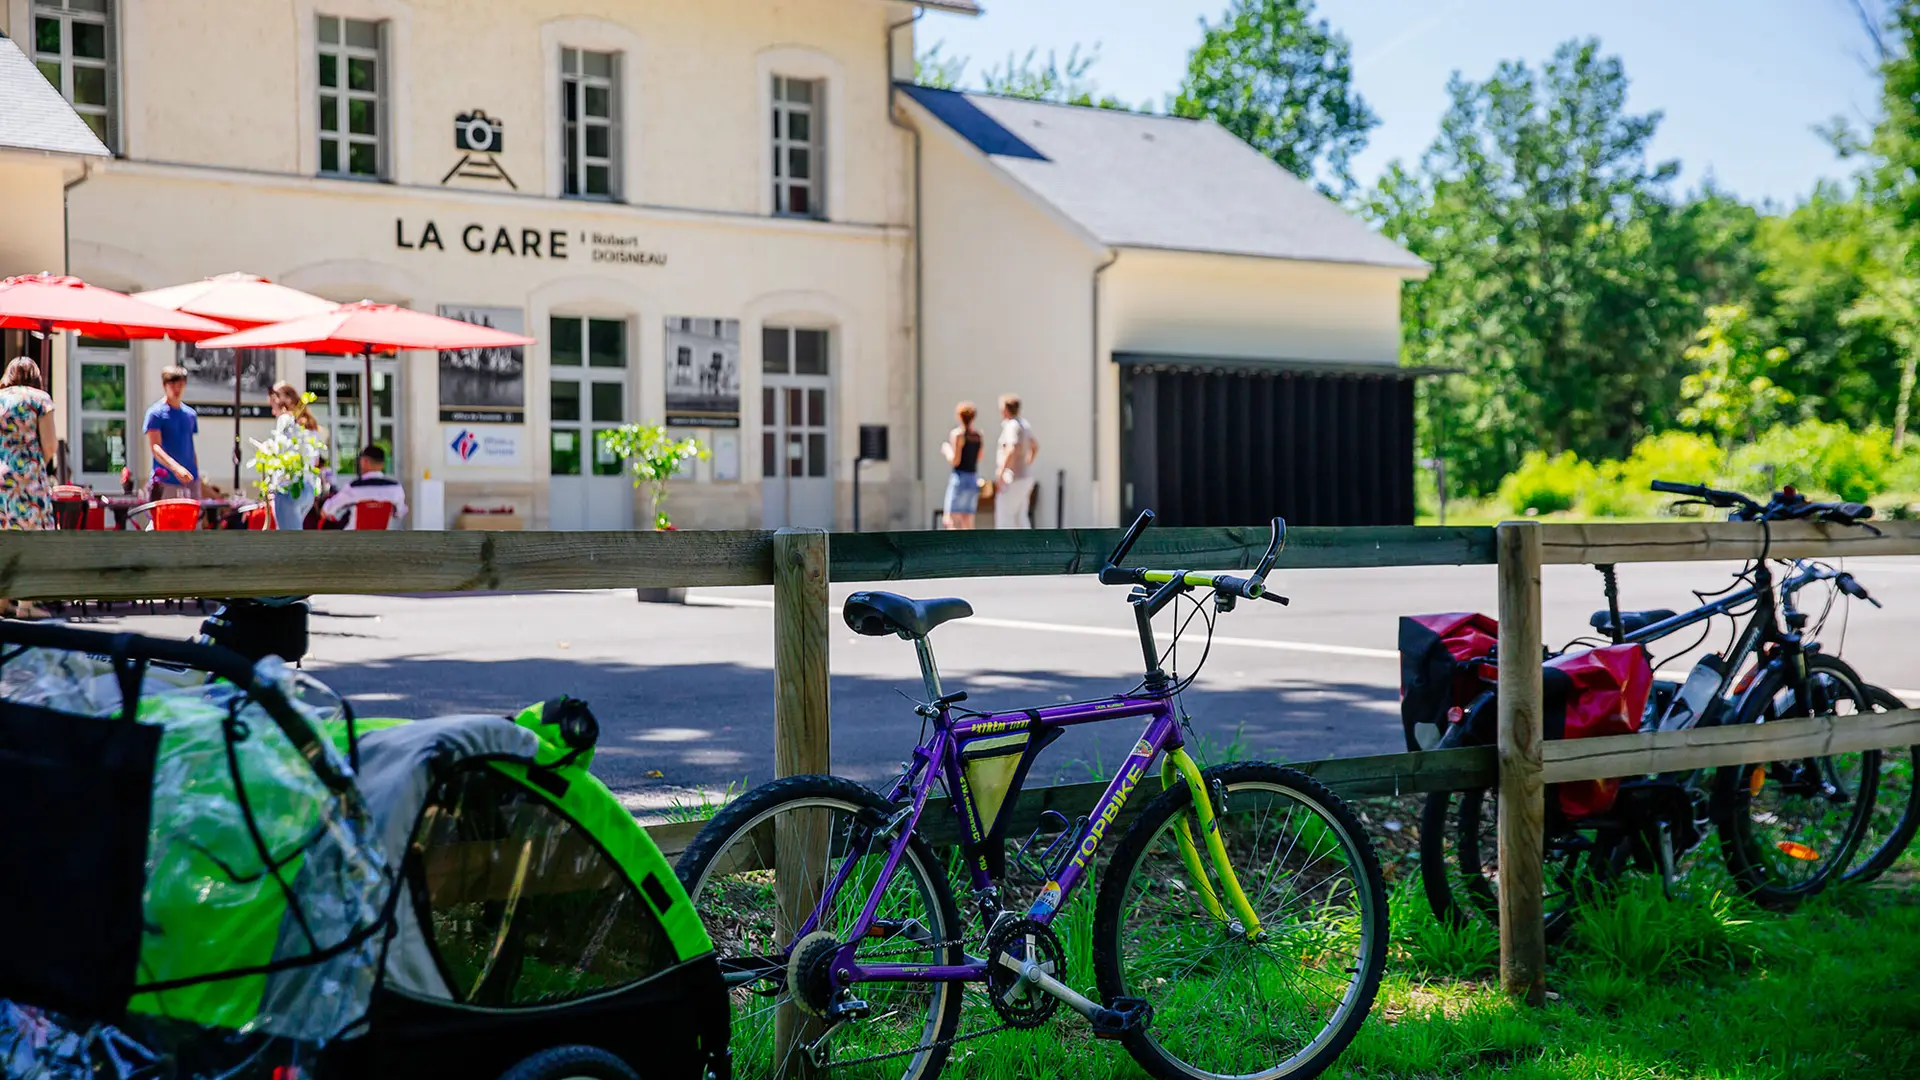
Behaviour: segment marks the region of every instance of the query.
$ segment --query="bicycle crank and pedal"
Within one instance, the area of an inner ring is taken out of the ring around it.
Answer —
[[[1089,1020],[1097,1038],[1116,1039],[1146,1027],[1152,1020],[1152,1006],[1142,998],[1116,998],[1112,1007],[1104,1007],[1072,989],[1053,974],[1065,967],[1064,949],[1049,927],[1035,919],[1004,919],[985,944],[989,966],[988,983],[992,1005],[1009,1027],[1022,1028],[1039,1027],[1063,1003]]]

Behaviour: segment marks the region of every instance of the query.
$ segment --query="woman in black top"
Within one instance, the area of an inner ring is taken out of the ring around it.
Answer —
[[[942,520],[945,529],[970,529],[974,527],[979,495],[978,461],[982,445],[982,436],[973,424],[978,412],[972,402],[966,401],[957,405],[956,414],[959,423],[942,447],[943,456],[953,467],[945,494]]]

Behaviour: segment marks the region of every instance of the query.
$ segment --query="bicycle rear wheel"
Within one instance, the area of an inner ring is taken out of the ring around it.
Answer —
[[[734,1075],[747,1080],[797,1075],[807,1044],[819,1047],[814,1059],[838,1078],[928,1080],[940,1071],[961,1012],[961,986],[949,983],[862,983],[845,992],[869,1003],[866,1017],[835,1024],[819,1015],[834,1001],[826,970],[836,942],[845,943],[884,868],[891,840],[879,835],[893,808],[876,793],[854,782],[830,776],[797,776],[762,786],[728,806],[703,829],[679,860],[677,872],[712,937],[731,996]],[[959,942],[961,923],[942,864],[916,834],[881,896],[877,924],[857,949],[863,961],[948,966],[965,962]],[[802,939],[801,960],[795,963],[796,927],[844,870],[844,880],[827,899],[821,924]],[[800,986],[789,977],[798,966]]]
[[[1145,998],[1153,1008],[1152,1023],[1123,1037],[1138,1064],[1160,1079],[1313,1076],[1326,1067],[1349,1043],[1373,1003],[1386,958],[1387,914],[1383,881],[1373,848],[1350,810],[1322,785],[1295,771],[1268,763],[1237,763],[1209,769],[1204,774],[1221,798],[1217,821],[1230,861],[1266,936],[1256,943],[1206,912],[1179,851],[1177,824],[1193,819],[1190,790],[1178,784],[1151,801],[1120,842],[1101,882],[1095,913],[1094,962],[1099,990],[1108,1003],[1119,997]]]
[[[1888,870],[1911,843],[1920,826],[1920,785],[1915,785],[1916,774],[1920,774],[1920,746],[1881,750],[1878,775],[1872,809],[1864,838],[1852,863],[1840,880],[1850,882],[1871,880]],[[1906,708],[1902,700],[1880,687],[1867,687],[1868,702],[1873,711],[1891,711]]]
[[[1497,792],[1490,788],[1430,794],[1423,814],[1420,841],[1420,865],[1423,888],[1437,918],[1457,926],[1476,919],[1498,924],[1498,891]],[[1542,901],[1547,941],[1556,943],[1571,929],[1581,895],[1612,878],[1620,857],[1618,839],[1597,829],[1555,828],[1546,839]]]
[[[1803,758],[1721,768],[1715,782],[1724,814],[1720,828],[1727,866],[1741,888],[1762,905],[1787,908],[1816,893],[1846,867],[1863,839],[1874,803],[1880,765],[1879,751]],[[1812,715],[1843,719],[1873,710],[1866,687],[1848,665],[1832,657],[1812,653],[1805,658],[1812,699]],[[1735,723],[1764,723],[1808,716],[1782,666],[1767,669],[1745,696]]]

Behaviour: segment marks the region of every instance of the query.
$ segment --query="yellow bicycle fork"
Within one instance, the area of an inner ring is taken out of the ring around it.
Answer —
[[[1249,939],[1258,940],[1263,936],[1259,921],[1242,889],[1228,857],[1207,786],[1197,765],[1181,746],[1166,751],[1162,768],[1162,787],[1171,787],[1177,774],[1183,778],[1191,794],[1193,817],[1197,819],[1217,875]],[[1189,877],[1198,891],[1203,905],[1211,916],[1226,924],[1230,919],[1206,873],[1187,818],[1183,816],[1176,821],[1177,842]]]

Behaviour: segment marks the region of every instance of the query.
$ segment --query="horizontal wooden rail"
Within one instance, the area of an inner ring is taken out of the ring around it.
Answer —
[[[109,600],[328,594],[411,593],[771,584],[773,580],[773,531],[617,532],[0,532],[0,596],[25,600]],[[829,537],[832,581],[876,581],[940,577],[1094,573],[1119,538],[1119,530],[1010,530],[1006,531],[834,534]],[[1282,567],[1303,568],[1482,563],[1491,561],[1491,528],[1382,527],[1291,530]],[[1266,528],[1150,529],[1134,549],[1133,559],[1169,568],[1226,569],[1250,567],[1269,543]]]
[[[1292,762],[1288,766],[1313,777],[1345,799],[1457,790],[1489,786],[1496,781],[1495,758],[1492,748],[1459,749]],[[1072,819],[1092,811],[1109,782],[1104,781],[1025,788],[1006,812],[1011,815],[1006,833],[1016,844],[1038,825],[1044,812],[1053,811]],[[957,843],[959,824],[945,797],[934,797],[921,817],[920,831],[930,842],[941,845]],[[669,858],[677,858],[705,823],[696,821],[648,825],[649,834]],[[1117,821],[1128,821],[1162,791],[1158,776],[1143,777]]]
[[[1758,524],[1729,522],[1678,522],[1647,524],[1540,524],[1544,564],[1597,564],[1676,561],[1743,560],[1757,557],[1762,549],[1762,530]],[[1783,522],[1772,525],[1768,555],[1779,558],[1834,558],[1881,555],[1920,555],[1920,521],[1886,521],[1872,523],[1879,536],[1863,527],[1816,524],[1808,522]]]
[[[1668,772],[1920,745],[1920,711],[1911,709],[1838,718],[1817,718],[1670,732],[1549,741],[1544,744],[1544,779],[1547,784]],[[1469,748],[1292,762],[1288,766],[1311,776],[1345,799],[1406,795],[1492,787],[1497,781],[1496,753],[1492,747]],[[1104,781],[1026,788],[1011,805],[1007,835],[1016,842],[1034,829],[1048,810],[1072,820],[1093,810],[1108,783]],[[943,796],[931,799],[920,823],[920,833],[937,846],[958,842],[959,824]],[[684,851],[706,822],[686,821],[649,825],[646,830],[671,860]],[[1144,777],[1117,821],[1128,821],[1162,791],[1158,776]]]
[[[670,532],[261,532],[198,531],[192,532],[0,532],[0,597],[45,600],[98,600],[332,594],[400,593],[767,584],[772,581],[773,533],[758,531]]]
[[[1119,529],[1073,529],[835,534],[831,537],[833,581],[860,582],[949,577],[1096,573],[1124,533]],[[1286,548],[1276,565],[1291,569],[1478,564],[1493,562],[1493,530],[1486,527],[1385,526],[1353,528],[1300,527],[1287,530]],[[1251,567],[1271,542],[1268,526],[1219,528],[1152,528],[1143,533],[1126,562],[1166,569],[1226,569]]]
[[[1548,783],[1639,775],[1920,745],[1920,710],[1911,709],[1838,717],[1818,717],[1775,722],[1546,742],[1543,749],[1544,779]]]

